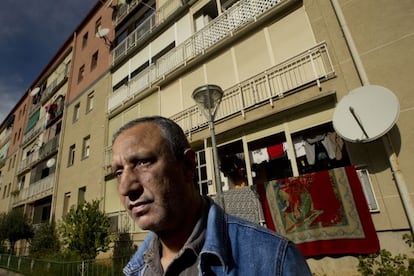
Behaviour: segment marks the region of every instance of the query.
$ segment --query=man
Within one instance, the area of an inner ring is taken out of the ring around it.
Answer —
[[[156,116],[137,119],[126,124],[114,135],[112,150],[112,169],[118,183],[118,192],[123,204],[140,228],[151,231],[124,269],[125,275],[311,275],[307,263],[293,244],[280,236],[257,225],[224,213],[222,209],[209,198],[201,196],[194,182],[196,164],[195,153],[191,148],[181,128],[174,122],[166,118]]]

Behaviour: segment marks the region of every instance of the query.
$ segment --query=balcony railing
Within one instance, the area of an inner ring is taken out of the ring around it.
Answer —
[[[313,82],[320,87],[320,80],[326,80],[334,75],[334,69],[325,43],[322,43],[288,60],[257,75],[224,91],[225,92],[216,115],[216,121],[238,113],[243,116],[247,110],[268,103],[273,104],[274,101],[296,90]],[[197,106],[193,106],[175,115],[171,118],[181,126],[186,133],[188,133],[206,125],[208,122],[199,110]]]
[[[122,5],[118,8],[114,24],[116,25],[120,23],[124,17],[125,18],[129,13],[129,12],[133,10],[134,8],[139,2],[138,0],[131,0],[130,3]]]
[[[24,189],[20,190],[19,194],[13,197],[13,204],[17,204],[26,201],[30,201],[39,199],[41,197],[51,194],[53,186],[54,186],[55,178],[55,174],[53,173],[48,176],[36,182],[29,185],[29,187]]]
[[[50,155],[56,151],[58,150],[59,143],[59,139],[60,135],[58,135],[54,137],[45,144],[41,146],[40,150],[39,150],[41,158],[44,158]]]
[[[108,99],[108,112],[110,112],[140,92],[149,87],[153,83],[159,80],[169,73],[186,63],[198,55],[203,54],[206,50],[232,34],[239,29],[248,24],[257,20],[258,17],[279,4],[282,0],[263,0],[259,1],[241,0],[221,15],[217,17],[206,26],[162,57],[158,61],[136,76],[126,85],[113,92]]]
[[[112,54],[113,58],[113,65],[120,59],[133,49],[143,39],[157,27],[162,23],[171,15],[183,5],[183,1],[179,0],[170,0],[163,5],[147,18],[125,39],[115,47]],[[136,5],[138,1],[133,1],[129,4],[126,4],[121,7],[119,12],[124,16]]]
[[[45,121],[45,117],[43,117],[39,119],[38,120],[33,128],[30,130],[24,135],[22,144],[24,145],[25,144],[38,134],[45,129],[46,122]]]
[[[18,166],[18,172],[20,172],[24,170],[40,159],[39,152],[39,150],[37,150],[33,152],[19,163]]]
[[[52,96],[56,93],[56,88],[60,86],[67,78],[68,70],[65,70],[65,71],[59,74],[46,88],[42,93],[41,97],[41,101],[43,104]]]

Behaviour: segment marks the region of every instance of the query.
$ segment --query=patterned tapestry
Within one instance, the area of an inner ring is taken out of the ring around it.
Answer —
[[[354,168],[350,166],[343,168],[337,168],[330,170],[307,174],[268,182],[263,185],[257,185],[257,188],[265,217],[268,227],[295,242],[303,254],[308,257],[313,256],[332,254],[365,254],[377,252],[379,248],[379,243],[366,202],[359,179]]]

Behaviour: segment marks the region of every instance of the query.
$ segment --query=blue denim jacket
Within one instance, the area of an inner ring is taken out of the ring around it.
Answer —
[[[304,258],[294,244],[279,235],[260,226],[231,215],[225,214],[220,207],[211,201],[211,204],[208,215],[205,242],[199,256],[199,275],[302,275],[312,275]],[[155,233],[150,233],[124,269],[125,275],[132,276],[144,275],[146,266],[143,255]]]

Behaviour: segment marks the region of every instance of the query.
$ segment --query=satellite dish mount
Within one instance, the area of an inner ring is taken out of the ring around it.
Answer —
[[[112,42],[109,38],[108,40],[107,34],[108,35],[110,31],[108,28],[99,28],[99,29],[96,34],[96,37],[104,40],[105,44],[110,47],[112,47]]]

